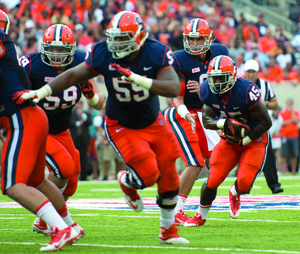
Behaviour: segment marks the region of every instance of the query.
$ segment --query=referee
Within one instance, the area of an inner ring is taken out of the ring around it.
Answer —
[[[255,83],[259,87],[261,95],[261,99],[267,108],[271,110],[276,110],[278,106],[277,99],[271,86],[268,82],[258,78],[259,68],[258,62],[255,60],[248,60],[245,64],[245,71],[246,79],[248,79]],[[267,183],[273,194],[275,194],[283,192],[283,189],[282,189],[278,179],[276,163],[275,155],[273,150],[271,141],[271,137],[269,136],[270,141],[267,150],[267,155],[263,170]]]

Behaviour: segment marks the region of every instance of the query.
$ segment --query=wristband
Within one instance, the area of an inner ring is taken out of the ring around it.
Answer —
[[[42,87],[36,91],[38,94],[39,99],[45,98],[46,97],[52,95],[52,91],[51,87],[47,84],[46,85]]]
[[[185,119],[186,114],[189,113],[190,113],[187,108],[184,104],[181,104],[177,109],[177,113],[183,118]]]
[[[42,99],[48,96],[52,95],[52,91],[51,87],[47,84],[45,85],[39,89],[35,91],[38,98],[33,98],[33,102],[36,103],[37,103]]]
[[[223,129],[224,128],[225,120],[227,119],[221,119],[217,121],[216,125],[219,129]]]
[[[99,100],[99,97],[96,93],[93,97],[93,98],[90,99],[86,98],[86,99],[88,103],[88,104],[92,106],[97,104]]]
[[[243,138],[242,141],[242,145],[244,146],[250,143],[251,141],[252,143],[252,141],[249,136],[247,136]]]
[[[153,82],[153,79],[150,79],[134,73],[132,71],[131,74],[129,77],[122,76],[125,78],[123,79],[127,79],[132,82],[149,90],[152,86]]]

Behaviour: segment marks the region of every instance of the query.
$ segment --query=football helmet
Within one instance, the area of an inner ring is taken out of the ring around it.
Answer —
[[[107,41],[107,45],[108,49],[112,54],[113,58],[118,59],[123,58],[136,51],[140,49],[140,48],[148,37],[148,33],[146,31],[145,25],[143,21],[140,16],[136,13],[129,11],[122,11],[115,15],[110,22],[107,31],[106,29]]]
[[[186,25],[184,29],[183,36],[183,42],[184,48],[186,52],[192,55],[199,55],[204,53],[209,50],[212,42],[212,36],[213,32],[208,22],[203,19],[197,18],[189,21]],[[194,38],[198,38],[203,37],[205,41],[202,45],[190,45],[189,42],[189,37]]]
[[[221,55],[214,58],[210,61],[207,74],[208,78],[208,81],[210,88],[211,91],[216,94],[223,94],[229,91],[234,85],[236,81],[237,77],[237,72],[236,68],[235,63],[229,56]]]
[[[10,18],[8,16],[4,11],[0,10],[0,29],[2,29],[7,35],[8,33],[8,32],[10,25]]]
[[[45,31],[41,45],[41,57],[43,62],[48,65],[54,67],[60,67],[65,66],[71,64],[73,60],[73,56],[75,52],[76,44],[74,35],[71,29],[65,25],[60,24],[56,24],[51,26]]]

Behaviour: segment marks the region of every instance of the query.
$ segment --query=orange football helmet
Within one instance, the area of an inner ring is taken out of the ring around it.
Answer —
[[[41,44],[42,45],[41,50],[41,57],[43,62],[48,65],[54,67],[60,67],[65,66],[71,64],[73,60],[73,56],[75,52],[76,44],[74,35],[71,29],[65,25],[60,24],[56,24],[49,27],[45,32],[43,36],[43,40]]]
[[[8,32],[10,25],[10,20],[8,16],[4,11],[0,10],[0,29],[2,29],[7,35],[8,33]]]
[[[237,77],[237,72],[236,68],[235,63],[229,56],[221,55],[214,58],[210,61],[207,74],[208,78],[208,81],[210,88],[211,91],[216,94],[223,94],[229,91],[235,84]]]
[[[197,18],[189,21],[186,25],[184,29],[183,36],[183,42],[184,48],[186,52],[192,55],[199,55],[204,53],[209,50],[212,42],[212,36],[213,32],[208,22],[203,19]],[[194,38],[198,38],[203,37],[205,42],[201,45],[190,45],[189,42],[189,37]]]
[[[109,51],[112,52],[113,58],[118,59],[123,58],[136,51],[140,49],[140,48],[144,43],[148,36],[144,22],[138,14],[130,11],[122,11],[115,15],[110,22],[107,31],[106,29],[107,41],[107,46]]]

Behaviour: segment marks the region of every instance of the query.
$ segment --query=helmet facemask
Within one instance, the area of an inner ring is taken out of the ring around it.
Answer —
[[[188,34],[183,34],[183,40],[184,50],[189,54],[194,55],[198,55],[202,54],[206,52],[210,49],[212,32],[211,32],[210,36],[206,35],[200,35],[199,32],[191,32]],[[189,42],[189,37],[194,38],[198,38],[203,37],[205,42],[201,45],[190,45]]]
[[[71,44],[67,43],[63,44],[63,42],[59,41],[58,42],[54,41],[51,42],[53,43],[47,42],[42,42],[41,52],[42,56],[42,61],[46,64],[53,67],[61,67],[66,66],[72,63],[73,59],[73,56],[75,52],[76,44]],[[57,52],[58,49],[61,49],[62,52]]]
[[[223,94],[231,90],[234,85],[236,81],[232,72],[223,72],[220,70],[213,70],[207,73],[209,86],[210,86],[210,90],[215,94]]]
[[[109,51],[112,52],[113,58],[118,59],[119,59],[123,58],[136,51],[140,49],[140,48],[144,43],[148,36],[147,32],[143,39],[142,37],[140,43],[137,43],[137,39],[140,34],[141,30],[141,26],[139,26],[138,30],[135,35],[132,31],[126,31],[122,32],[121,29],[117,28],[111,28],[106,31],[106,35],[108,36],[107,41],[107,46]]]

